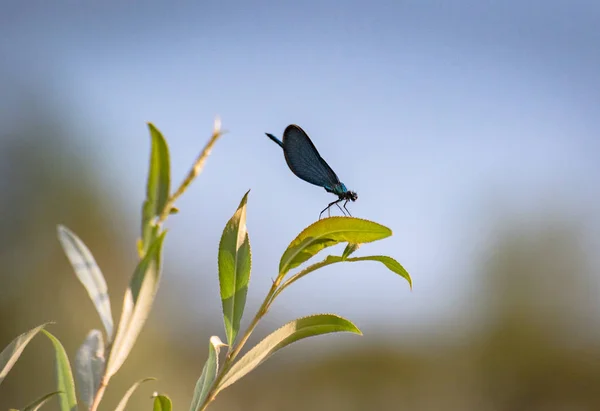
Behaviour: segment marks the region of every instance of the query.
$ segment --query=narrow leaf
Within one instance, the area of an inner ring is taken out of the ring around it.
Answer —
[[[343,257],[332,256],[328,256],[326,260],[328,263],[345,262],[373,261],[382,262],[389,270],[399,275],[408,281],[410,287],[412,290],[412,280],[409,273],[405,270],[403,266],[393,258],[386,256],[369,256],[348,258],[344,259]]]
[[[114,327],[110,301],[106,283],[102,273],[92,254],[85,244],[72,232],[66,226],[58,225],[58,238],[78,278],[86,289],[100,317],[106,331],[108,343],[112,340]]]
[[[59,396],[60,408],[63,411],[73,411],[77,409],[77,404],[75,390],[75,386],[71,369],[68,357],[61,342],[56,337],[46,330],[41,330],[50,340],[54,346],[57,383],[58,390],[62,392]]]
[[[337,244],[342,242],[355,243],[365,243],[374,241],[389,237],[392,233],[390,229],[379,224],[366,220],[349,217],[333,217],[317,221],[308,227],[299,234],[290,244],[282,256],[279,267],[280,277],[285,275],[288,271],[300,265],[312,257],[323,249]]]
[[[115,411],[124,411],[127,404],[131,396],[134,392],[142,383],[153,380],[157,380],[154,378],[146,378],[139,381],[138,381],[131,386],[125,394],[115,409]]]
[[[154,219],[162,213],[168,201],[170,192],[170,158],[168,146],[161,132],[153,125],[153,124],[148,123],[151,139],[152,140],[148,174],[146,198],[142,208],[142,250],[146,251],[156,238],[158,234],[154,224]]]
[[[121,366],[129,354],[150,312],[160,281],[162,247],[166,232],[163,232],[150,247],[136,268],[125,294],[122,313],[118,328],[108,361],[106,374],[109,379]]]
[[[25,407],[22,411],[36,411],[39,409],[47,402],[53,397],[56,395],[61,394],[61,391],[57,391],[47,394],[33,402]]]
[[[361,335],[362,334],[358,328],[348,320],[333,314],[319,314],[297,319],[288,323],[268,336],[255,346],[230,368],[218,388],[217,393],[240,379],[254,369],[277,351],[292,343],[305,338],[335,332],[349,332]]]
[[[76,355],[75,362],[75,373],[80,396],[80,399],[90,407],[98,390],[104,372],[106,359],[104,355],[105,349],[102,334],[99,330],[91,330],[88,334],[84,342],[79,349]]]
[[[224,323],[228,344],[232,346],[238,333],[245,306],[251,268],[251,253],[249,239],[246,226],[246,207],[249,190],[243,197],[237,210],[227,224],[223,232],[219,246],[218,261],[220,289],[222,303]]]
[[[200,377],[197,382],[194,392],[193,399],[190,407],[190,411],[199,411],[204,403],[218,372],[219,367],[218,363],[220,347],[225,346],[217,336],[212,336],[210,339],[209,350],[209,354]]]
[[[153,411],[172,411],[172,403],[169,397],[165,395],[155,395],[154,398],[154,402]]]
[[[49,323],[45,323],[22,334],[17,337],[7,346],[3,350],[0,354],[0,384],[14,365],[31,339]]]
[[[386,256],[367,256],[363,257],[359,257],[349,258],[345,261],[377,261],[382,263],[390,270],[395,273],[399,275],[408,281],[410,287],[412,290],[412,280],[410,275],[401,264],[394,259],[390,257]]]

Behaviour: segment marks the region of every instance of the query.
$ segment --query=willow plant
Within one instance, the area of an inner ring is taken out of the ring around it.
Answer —
[[[163,225],[177,210],[175,203],[201,172],[213,146],[222,135],[218,118],[212,135],[179,187],[171,194],[170,156],[166,140],[156,127],[150,123],[151,149],[145,200],[142,207],[141,231],[137,246],[139,260],[125,292],[121,317],[115,330],[108,290],[104,277],[91,252],[80,238],[66,227],[58,225],[58,238],[76,274],[88,293],[100,317],[104,330],[92,329],[75,355],[75,378],[67,355],[60,341],[46,329],[50,323],[43,324],[17,337],[0,354],[0,384],[31,340],[38,333],[45,334],[51,341],[55,354],[57,389],[24,407],[23,411],[37,410],[56,395],[62,411],[75,411],[80,406],[86,410],[97,411],[111,379],[127,359],[150,312],[160,283],[163,245],[167,234]],[[389,228],[371,221],[350,217],[330,217],[318,221],[303,230],[287,247],[281,257],[278,271],[263,301],[247,328],[241,331],[240,325],[244,313],[251,272],[251,249],[246,223],[249,191],[244,194],[238,207],[224,228],[218,248],[218,276],[222,306],[225,342],[218,336],[211,336],[208,345],[208,356],[192,395],[190,411],[205,410],[222,391],[253,370],[277,351],[304,338],[335,332],[362,333],[351,321],[334,314],[315,314],[293,320],[274,331],[242,355],[242,350],[261,319],[266,315],[276,298],[299,279],[325,266],[341,263],[371,261],[380,263],[412,284],[409,273],[393,258],[379,255],[353,257],[361,244],[377,241],[393,235]],[[329,255],[317,262],[301,267],[323,250],[340,243],[348,244],[341,255]],[[171,400],[166,394],[154,394],[153,410],[172,410]],[[124,411],[130,397],[141,384],[154,378],[146,378],[133,384],[124,394],[116,410]]]

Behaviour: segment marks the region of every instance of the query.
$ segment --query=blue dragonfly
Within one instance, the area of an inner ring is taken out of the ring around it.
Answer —
[[[285,158],[288,165],[291,170],[296,176],[305,181],[314,185],[322,187],[328,192],[337,195],[338,199],[328,204],[329,205],[320,212],[319,220],[324,212],[329,210],[329,216],[331,206],[336,205],[345,215],[350,213],[346,207],[348,201],[356,201],[358,197],[357,193],[347,189],[324,159],[321,157],[316,148],[308,136],[299,126],[293,124],[286,127],[281,141],[271,134],[265,133],[270,139],[276,143],[283,149]],[[344,200],[343,208],[338,204]]]

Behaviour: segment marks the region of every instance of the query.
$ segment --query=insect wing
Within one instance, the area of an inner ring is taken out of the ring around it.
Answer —
[[[328,186],[332,187],[341,182],[336,174],[319,154],[316,148],[306,133],[298,125],[290,125],[285,129],[283,137],[283,146],[285,158],[289,167],[294,174],[303,180],[315,185],[323,187]]]

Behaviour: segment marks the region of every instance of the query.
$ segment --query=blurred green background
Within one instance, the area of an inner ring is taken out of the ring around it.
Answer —
[[[246,189],[251,188],[248,221],[254,264],[246,315],[253,316],[275,272],[280,254],[297,233],[316,219],[329,196],[297,180],[289,171],[280,152],[262,133],[280,134],[289,122],[305,127],[324,156],[348,186],[360,194],[352,214],[390,226],[395,235],[383,245],[373,245],[368,254],[388,254],[399,260],[413,276],[414,290],[382,268],[369,264],[323,270],[282,295],[252,341],[291,319],[316,312],[336,312],[356,322],[365,336],[329,335],[289,347],[221,394],[211,410],[600,410],[599,197],[600,58],[596,51],[600,7],[595,2],[512,2],[494,4],[468,2],[347,3],[225,3],[178,6],[159,1],[140,5],[3,2],[0,6],[0,280],[0,346],[4,347],[17,335],[45,321],[57,321],[51,328],[72,358],[89,329],[102,327],[84,290],[72,272],[56,238],[56,224],[69,226],[91,248],[107,280],[115,319],[136,260],[136,244],[149,150],[146,121],[153,121],[166,136],[173,156],[173,184],[177,185],[210,134],[214,115],[219,113],[228,132],[217,145],[204,173],[178,204],[182,213],[169,218],[163,280],[153,311],[129,359],[110,384],[101,409],[111,409],[133,381],[149,376],[158,378],[135,393],[129,409],[149,409],[153,390],[170,395],[178,409],[186,409],[207,353],[208,337],[223,336],[216,265],[218,237]],[[52,348],[46,338],[35,338],[0,387],[0,409],[20,407],[55,388]]]

